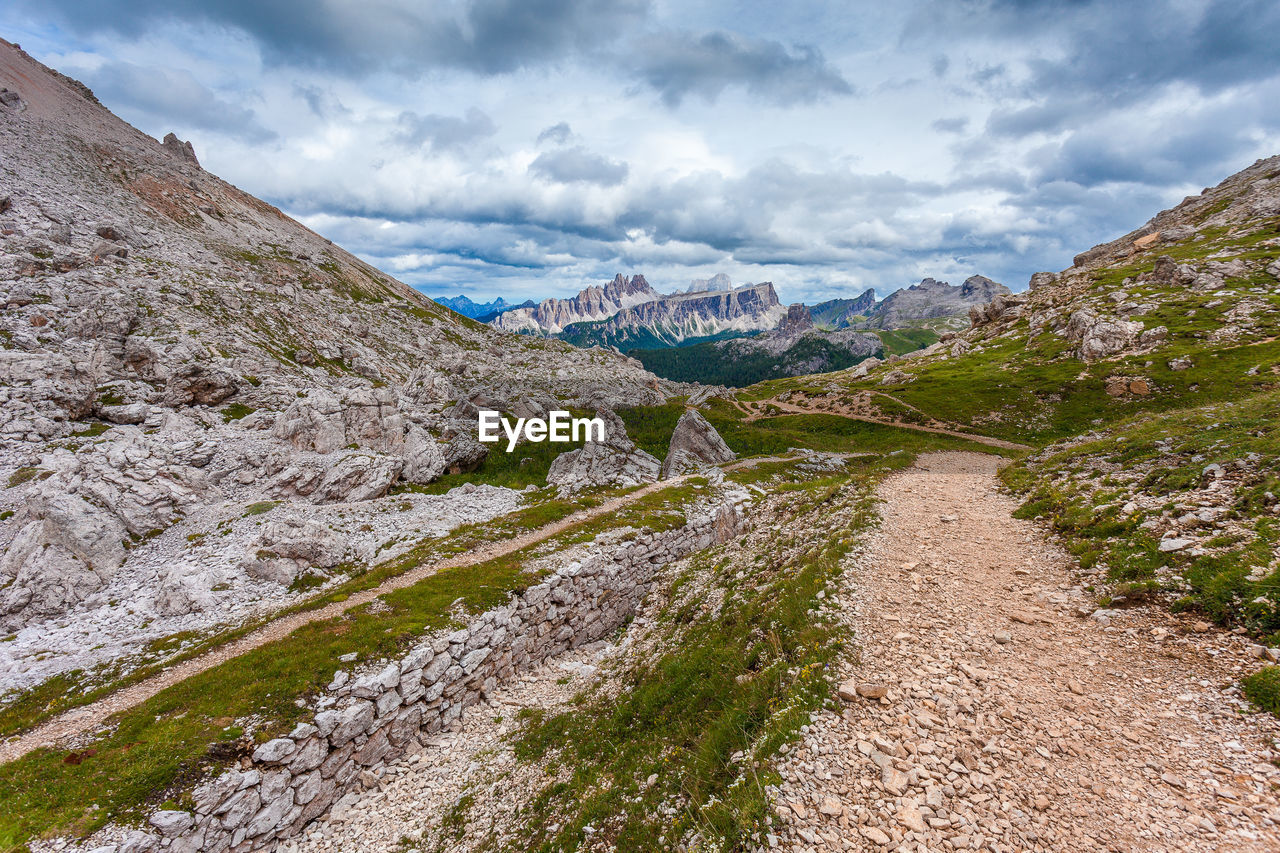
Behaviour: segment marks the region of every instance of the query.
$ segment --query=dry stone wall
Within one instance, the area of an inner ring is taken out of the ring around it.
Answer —
[[[746,492],[735,487],[722,493],[715,504],[696,513],[683,527],[661,532],[641,532],[631,540],[599,548],[585,558],[563,566],[504,605],[477,616],[466,627],[426,637],[403,658],[350,672],[340,669],[323,697],[313,723],[300,724],[288,735],[262,743],[242,765],[196,787],[190,811],[162,810],[150,815],[148,829],[131,832],[119,845],[105,848],[113,853],[216,853],[270,850],[375,778],[380,767],[423,745],[421,740],[457,722],[465,710],[506,679],[564,651],[605,637],[623,624],[644,597],[657,567],[735,536],[744,527]]]

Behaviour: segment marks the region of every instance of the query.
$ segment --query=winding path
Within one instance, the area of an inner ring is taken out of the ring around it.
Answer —
[[[376,587],[354,593],[347,599],[315,609],[282,616],[245,635],[202,654],[174,665],[150,677],[109,694],[87,705],[71,709],[0,745],[0,765],[12,761],[35,749],[55,745],[97,729],[113,714],[132,708],[171,686],[266,644],[282,639],[304,625],[337,617],[348,611],[369,603],[390,592],[410,586],[440,571],[483,563],[518,551],[551,538],[578,524],[611,514],[655,492],[679,485],[689,479],[689,474],[656,482],[523,534],[491,543],[466,554],[421,566],[388,579]],[[747,458],[722,467],[727,471],[784,459],[775,456]]]
[[[922,455],[914,467],[888,477],[880,488],[882,526],[848,565],[832,604],[857,650],[840,661],[838,675],[849,680],[840,713],[823,712],[779,769],[783,780],[775,800],[778,851],[886,850],[1081,851],[1277,851],[1280,816],[1280,719],[1249,712],[1233,686],[1240,676],[1259,668],[1246,640],[1154,607],[1105,612],[1103,618],[1084,618],[1095,606],[1068,554],[1045,540],[1036,524],[1011,517],[1019,502],[1001,490],[995,475],[1000,461],[974,452]]]

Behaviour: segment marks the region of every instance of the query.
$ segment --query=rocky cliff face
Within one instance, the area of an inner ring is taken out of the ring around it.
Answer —
[[[588,287],[571,299],[547,299],[532,308],[520,308],[502,313],[492,320],[491,325],[501,330],[538,335],[555,335],[573,323],[604,320],[626,308],[660,298],[659,294],[648,284],[643,275],[635,275],[629,278],[618,273],[615,279],[603,286]]]
[[[958,287],[930,278],[923,279],[920,284],[896,291],[880,303],[866,320],[865,327],[883,329],[899,328],[913,321],[944,318],[967,319],[970,307],[987,303],[998,295],[1007,295],[1012,292],[1005,286],[980,275],[973,275]]]
[[[689,294],[678,294],[646,302],[616,313],[604,322],[569,326],[563,330],[562,337],[579,345],[596,344],[625,350],[638,347],[675,346],[686,340],[726,334],[770,330],[776,327],[786,314],[786,309],[780,304],[771,283],[765,282],[728,291],[707,291]]]
[[[6,41],[0,43],[0,147],[4,154],[0,193],[0,476],[10,487],[0,491],[0,623],[70,647],[117,649],[102,632],[133,636],[139,642],[280,603],[297,574],[369,557],[398,532],[437,536],[452,523],[486,518],[518,503],[499,489],[483,500],[411,498],[411,509],[388,520],[375,504],[398,482],[427,483],[445,472],[476,466],[485,452],[475,441],[474,403],[514,410],[546,408],[559,402],[594,406],[661,402],[678,390],[615,353],[510,335],[459,317],[335,246],[274,208],[202,170],[190,146],[172,138],[160,143],[114,117],[82,86],[46,68]],[[337,553],[306,531],[307,519],[335,526],[350,534]],[[625,283],[627,299],[648,289],[642,279]],[[357,516],[366,517],[367,530],[345,528]]]

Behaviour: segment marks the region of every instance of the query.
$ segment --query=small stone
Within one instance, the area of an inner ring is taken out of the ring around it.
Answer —
[[[868,840],[877,845],[886,846],[891,843],[891,837],[877,827],[864,827],[860,829],[860,834]]]
[[[898,813],[898,821],[909,830],[913,832],[922,833],[926,832],[928,828],[921,812],[917,806],[913,803],[904,803]]]
[[[833,797],[825,797],[819,807],[821,813],[832,817],[836,817],[843,813],[843,807],[840,801]]]
[[[160,810],[151,815],[148,822],[165,836],[171,838],[175,837],[189,829],[194,825],[194,817],[186,811],[168,810]]]
[[[1011,634],[1007,631],[996,631],[993,636],[995,642],[1002,645],[1011,642],[1012,638]]]
[[[886,765],[882,771],[882,781],[885,787],[892,793],[896,795],[901,795],[906,792],[909,785],[909,777],[891,765]]]

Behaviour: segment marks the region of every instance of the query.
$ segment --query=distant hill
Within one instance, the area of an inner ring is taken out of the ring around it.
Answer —
[[[868,289],[855,299],[834,299],[808,307],[815,327],[822,329],[835,329],[848,328],[866,319],[875,308],[876,298],[874,289]]]

